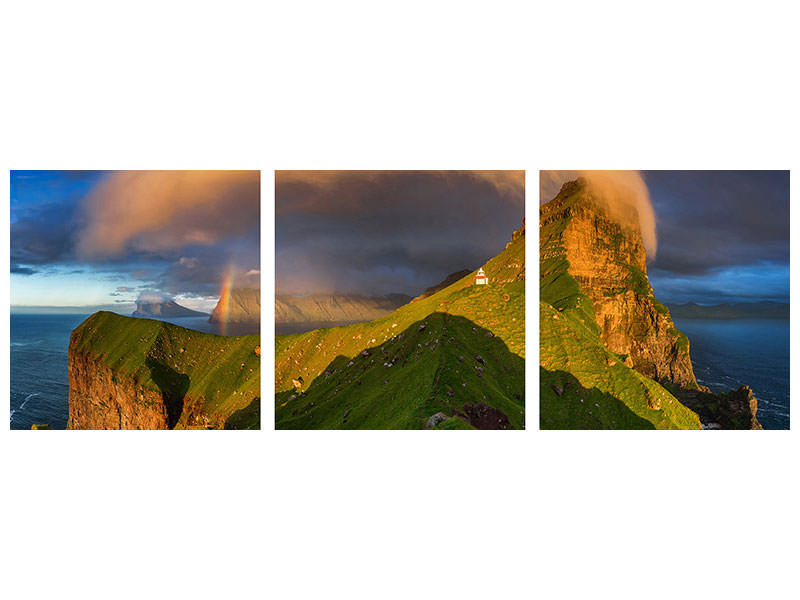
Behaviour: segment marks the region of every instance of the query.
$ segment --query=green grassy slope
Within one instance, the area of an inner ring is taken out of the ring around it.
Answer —
[[[524,360],[510,352],[501,340],[463,317],[435,312],[380,345],[366,349],[352,358],[341,355],[332,361],[321,375],[303,393],[284,391],[276,396],[276,420],[280,428],[320,428],[395,429],[423,428],[431,415],[441,411],[449,416],[460,413],[464,424],[470,420],[470,404],[480,402],[500,410],[508,419],[508,427],[524,428]]]
[[[228,337],[202,333],[160,321],[122,316],[109,312],[102,311],[92,315],[73,331],[70,348],[98,357],[110,369],[132,376],[138,386],[171,395],[183,394],[185,407],[198,410],[220,424],[232,414],[257,404],[260,393],[260,359],[254,351],[260,344],[260,335]],[[241,428],[259,428],[259,414],[251,409],[236,424]],[[183,426],[179,419],[177,427]]]
[[[506,413],[511,427],[522,427],[524,423],[524,343],[525,281],[518,279],[524,271],[525,246],[523,236],[483,266],[491,281],[489,286],[474,286],[475,271],[435,294],[404,306],[387,316],[374,321],[286,336],[276,336],[276,427],[281,428],[416,428],[424,426],[426,418],[439,411],[451,415],[470,403],[483,402]],[[384,367],[383,354],[398,360],[392,367]],[[451,423],[440,424],[440,428],[458,428],[464,425],[451,419]],[[292,381],[303,379],[302,394],[296,391]],[[476,366],[482,366],[483,377],[474,376]],[[482,355],[485,365],[475,362],[475,354]],[[360,355],[365,349],[371,355],[366,362]],[[424,321],[425,329],[420,333],[419,328]]]
[[[624,357],[614,354],[605,347],[596,332],[587,327],[576,309],[558,310],[546,302],[540,302],[540,428],[545,429],[700,429],[700,421],[696,414],[684,406],[662,386],[624,364]]]

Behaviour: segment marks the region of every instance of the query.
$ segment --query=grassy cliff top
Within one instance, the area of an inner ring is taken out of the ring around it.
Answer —
[[[148,389],[171,392],[179,386],[186,397],[203,400],[206,412],[228,415],[249,405],[260,396],[260,358],[254,350],[260,346],[260,335],[254,335],[229,337],[203,333],[156,320],[120,316],[114,313],[102,311],[90,316],[71,333],[70,352],[80,352],[96,357],[113,370],[133,377],[136,384]]]

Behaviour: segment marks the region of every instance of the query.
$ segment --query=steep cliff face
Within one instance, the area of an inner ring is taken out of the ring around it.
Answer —
[[[216,305],[208,322],[247,323],[259,323],[261,310],[260,305],[260,290],[248,288],[235,288],[230,290],[226,309],[224,300],[221,298]]]
[[[159,321],[125,317],[107,312],[99,312],[91,316],[72,332],[69,349],[69,412],[68,429],[104,429],[241,428],[259,428],[260,356],[259,336],[224,337],[197,332]]]
[[[761,429],[756,417],[757,401],[747,386],[725,394],[713,394],[697,385],[690,360],[688,339],[676,329],[667,309],[655,298],[646,273],[645,253],[635,214],[610,217],[606,209],[594,201],[581,180],[565,184],[557,197],[540,208],[540,426],[544,429],[616,428],[621,429]]]
[[[137,384],[132,376],[116,373],[89,353],[75,350],[69,354],[69,410],[68,429],[169,429],[169,423],[167,407],[161,392],[157,390],[147,389]]]
[[[675,326],[666,307],[655,298],[646,273],[646,254],[635,218],[628,219],[626,226],[611,217],[602,206],[595,202],[582,180],[563,185],[560,195],[540,208],[540,233],[541,277],[551,277],[562,270],[568,273],[591,302],[595,319],[603,342],[613,352],[625,356],[625,363],[648,377],[687,388],[698,388],[689,357],[689,341]]]

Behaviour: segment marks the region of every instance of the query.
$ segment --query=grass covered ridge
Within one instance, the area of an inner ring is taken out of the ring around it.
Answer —
[[[456,412],[476,423],[494,418],[478,405],[482,403],[504,413],[511,428],[524,428],[525,286],[524,277],[525,247],[523,235],[483,266],[491,283],[486,286],[474,286],[476,270],[427,298],[405,305],[389,315],[373,321],[285,336],[276,336],[275,392],[277,428],[374,428],[403,429],[424,427],[428,418],[439,411],[452,418],[436,426],[445,429],[470,427]]]
[[[255,351],[260,345],[260,335],[227,337],[198,332],[160,321],[122,316],[110,312],[102,311],[92,315],[72,332],[69,352],[80,352],[99,360],[113,371],[132,378],[136,385],[144,389],[159,391],[170,396],[181,395],[186,413],[188,408],[208,416],[212,422],[221,425],[233,414],[240,410],[236,424],[240,428],[258,428],[260,423],[258,412],[252,410],[260,396],[260,358]],[[176,427],[188,427],[184,414],[178,421]]]

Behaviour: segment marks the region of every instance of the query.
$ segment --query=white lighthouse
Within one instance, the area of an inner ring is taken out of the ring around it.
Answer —
[[[488,284],[488,278],[485,274],[484,270],[481,267],[477,272],[475,284],[478,285],[484,285]]]

